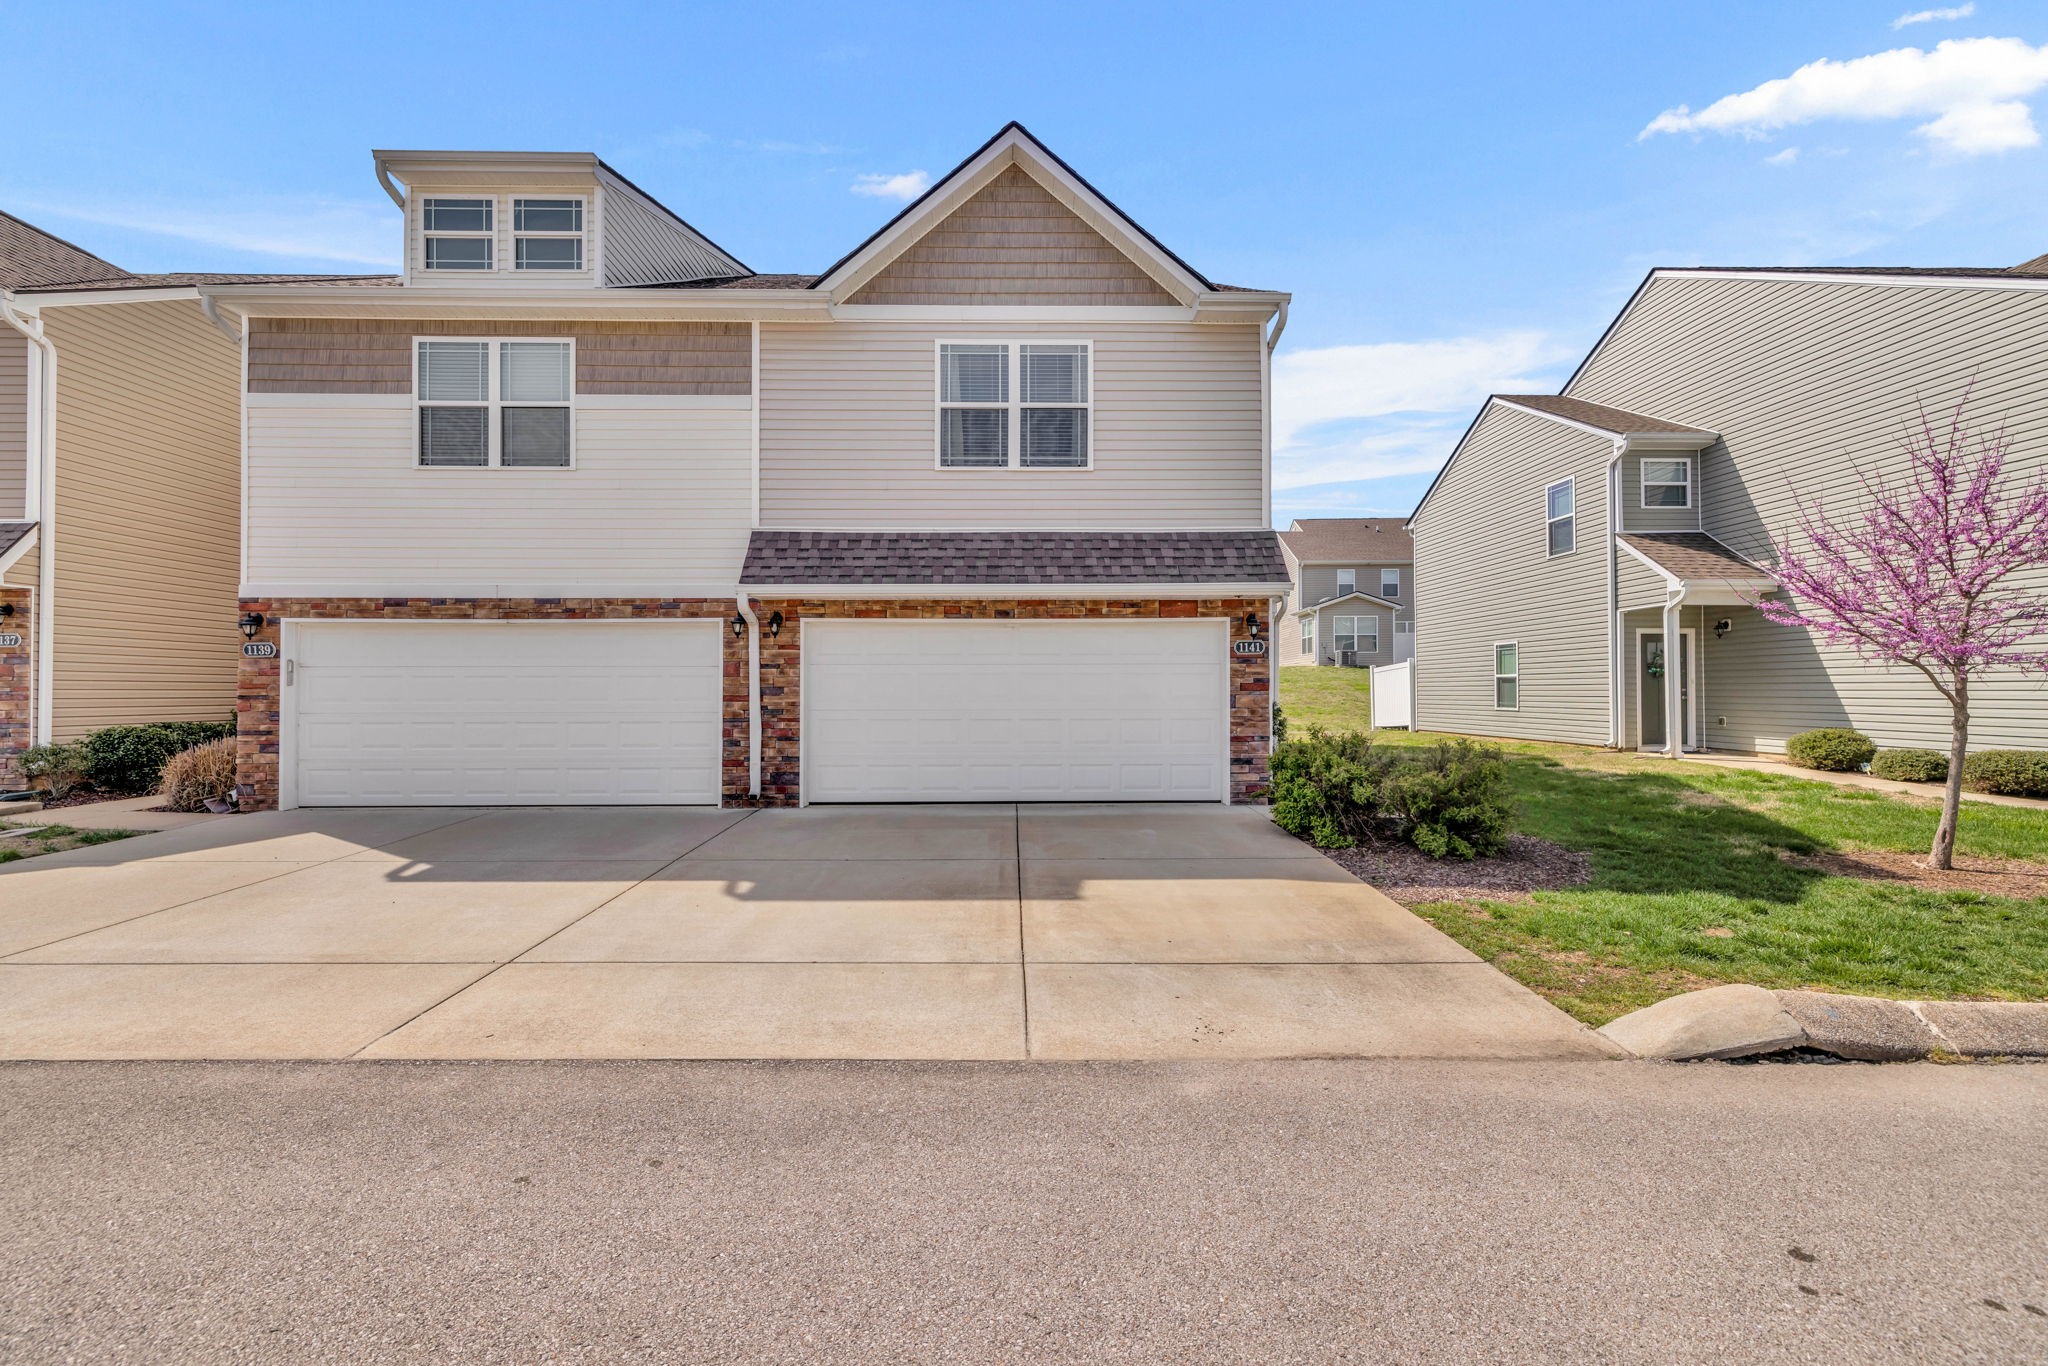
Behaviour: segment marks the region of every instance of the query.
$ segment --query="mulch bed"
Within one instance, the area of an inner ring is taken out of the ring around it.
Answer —
[[[2048,865],[1955,854],[1952,870],[1936,870],[1926,866],[1926,855],[1884,851],[1861,851],[1851,854],[1823,853],[1805,857],[1787,857],[1788,862],[1836,876],[1905,884],[1930,891],[1967,891],[2017,899],[2048,898]]]
[[[1590,856],[1535,837],[1510,834],[1506,853],[1478,860],[1433,859],[1404,843],[1385,842],[1323,852],[1346,870],[1403,905],[1468,900],[1525,901],[1532,892],[1582,886],[1590,879]]]
[[[42,803],[44,810],[53,810],[94,805],[112,801],[124,800],[141,794],[103,793],[94,791],[72,792],[63,798],[43,799]]]

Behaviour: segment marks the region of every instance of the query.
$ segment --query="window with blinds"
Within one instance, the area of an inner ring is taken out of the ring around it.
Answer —
[[[940,468],[1017,468],[1084,469],[1091,467],[1092,345],[1086,342],[938,342],[937,422]]]
[[[416,342],[417,464],[427,467],[570,468],[573,462],[574,341],[568,340],[421,339]]]

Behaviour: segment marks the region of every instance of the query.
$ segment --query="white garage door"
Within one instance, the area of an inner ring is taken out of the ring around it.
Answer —
[[[1222,621],[814,621],[802,623],[802,770],[806,799],[813,802],[1033,800],[1222,800],[1228,788],[1228,634]]]
[[[293,753],[287,756],[300,805],[693,804],[719,801],[722,622],[335,622],[298,625],[289,646],[295,676],[286,693]]]

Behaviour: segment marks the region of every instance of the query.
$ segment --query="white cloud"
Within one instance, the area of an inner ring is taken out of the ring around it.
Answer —
[[[385,268],[398,266],[401,228],[395,208],[374,202],[313,199],[216,204],[201,208],[137,205],[85,206],[49,201],[28,206],[39,213],[174,238],[271,257]]]
[[[1547,372],[1567,355],[1546,333],[1516,331],[1431,341],[1344,345],[1293,351],[1277,356],[1273,367],[1275,487],[1288,488],[1427,472],[1438,468],[1486,395],[1495,392],[1548,391],[1556,380]]]
[[[1790,165],[1797,161],[1800,154],[1800,147],[1792,146],[1783,149],[1764,158],[1765,164],[1774,165]]]
[[[931,184],[929,174],[923,169],[894,175],[875,173],[859,175],[851,188],[852,193],[873,197],[908,201],[923,193]]]
[[[1893,21],[1891,27],[1896,30],[1912,25],[1930,22],[1959,20],[1970,17],[1975,14],[1975,5],[1973,1],[1954,7],[1926,9],[1901,15]]]
[[[1929,52],[1909,47],[1840,62],[1825,58],[1748,91],[1726,96],[1696,112],[1682,105],[1658,115],[1639,135],[1639,141],[1660,133],[1715,132],[1761,137],[1776,129],[1827,119],[1872,120],[1933,116],[1914,130],[1945,151],[1967,156],[2007,151],[2037,144],[2040,139],[2024,99],[2048,85],[2048,44],[2038,48],[2012,37],[1945,40]]]

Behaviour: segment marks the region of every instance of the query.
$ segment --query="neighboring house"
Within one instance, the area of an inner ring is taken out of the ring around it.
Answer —
[[[1280,539],[1292,586],[1275,645],[1282,666],[1332,665],[1362,667],[1403,662],[1411,656],[1413,644],[1413,548],[1403,518],[1296,519]]]
[[[760,275],[588,153],[376,152],[377,176],[405,213],[405,274],[395,286],[232,285],[202,292],[245,336],[247,444],[241,611],[256,654],[243,657],[240,704],[242,805],[1258,799],[1270,748],[1271,607],[1288,585],[1269,510],[1268,360],[1287,295],[1215,285],[1166,248],[1014,123],[822,275]]]
[[[2048,462],[2048,388],[2041,383],[2040,339],[2048,325],[2048,257],[2009,269],[1666,269],[1651,274],[1558,396],[1495,396],[1483,408],[1410,520],[1431,629],[1417,642],[1415,692],[1417,728],[1678,752],[1679,747],[1780,753],[1791,735],[1818,726],[1855,726],[1883,746],[1946,747],[1949,707],[1917,671],[1875,665],[1762,617],[1752,604],[1775,589],[1773,537],[1797,531],[1801,504],[1820,501],[1838,518],[1868,503],[1855,469],[1886,478],[1903,472],[1900,438],[1922,409],[1942,420],[1968,392],[1970,416],[2012,438],[2009,477],[2037,477]],[[1972,743],[1984,747],[2048,748],[2048,683],[2013,673],[1972,686]]]
[[[160,720],[224,720],[235,708],[234,621],[240,440],[238,349],[203,314],[197,285],[215,281],[304,277],[134,274],[6,214],[0,214],[0,790],[20,786],[19,755],[30,744],[71,739],[105,725]]]

